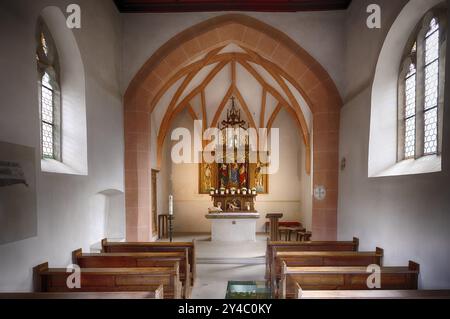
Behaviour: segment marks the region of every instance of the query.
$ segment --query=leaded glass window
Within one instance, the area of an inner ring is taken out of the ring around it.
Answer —
[[[427,155],[440,154],[440,136],[441,132],[440,117],[443,97],[443,93],[445,46],[443,42],[443,35],[446,13],[438,10],[433,10],[424,17],[415,34],[411,38],[409,48],[402,63],[402,68],[399,85],[400,90],[399,105],[399,151],[398,156],[399,160],[417,158]]]
[[[42,156],[45,158],[54,158],[54,120],[54,97],[53,90],[49,81],[49,77],[47,73],[45,73],[42,80],[41,93],[41,110],[42,150]]]
[[[438,118],[437,109],[438,105],[439,63],[439,25],[435,18],[433,18],[430,23],[429,30],[426,34],[425,45],[425,94],[424,117],[424,155],[434,154],[437,153],[437,130]]]
[[[60,94],[59,89],[59,69],[57,52],[50,33],[44,22],[40,19],[38,26],[37,40],[38,44],[36,54],[38,72],[39,76],[38,80],[40,97],[39,99],[40,109],[40,129],[41,151],[41,157],[43,158],[60,160],[61,156],[60,147],[60,103],[59,98]]]
[[[405,123],[404,122],[405,128],[405,158],[409,158],[414,157],[415,153],[415,149],[416,139],[415,137],[416,127],[415,123],[416,119],[416,112],[415,114],[416,106],[416,70],[415,65],[411,63],[406,77],[405,84]]]

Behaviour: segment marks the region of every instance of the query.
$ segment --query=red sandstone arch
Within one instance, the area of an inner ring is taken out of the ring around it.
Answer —
[[[313,200],[312,230],[314,239],[335,239],[337,230],[338,148],[339,114],[342,100],[333,81],[321,65],[295,42],[283,33],[260,21],[245,15],[237,14],[227,14],[200,23],[180,33],[167,42],[143,65],[130,84],[124,96],[125,138],[125,172],[127,241],[146,241],[151,239],[150,196],[150,150],[150,134],[150,114],[162,90],[169,79],[200,54],[210,51],[232,41],[240,44],[249,50],[254,59],[258,59],[267,67],[275,70],[295,86],[307,102],[313,114],[313,185],[324,185],[327,191],[326,199],[322,201]],[[193,63],[192,69],[197,65]]]

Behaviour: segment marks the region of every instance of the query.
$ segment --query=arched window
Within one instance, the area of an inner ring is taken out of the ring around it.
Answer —
[[[39,98],[40,114],[40,133],[41,157],[47,159],[61,160],[61,116],[60,107],[61,103],[60,98],[59,67],[58,54],[52,37],[48,28],[42,19],[39,19],[36,37],[37,37],[37,44],[36,55],[38,75]]]
[[[398,161],[409,159],[415,159],[429,155],[440,155],[442,142],[442,114],[444,98],[445,64],[446,34],[446,10],[435,8],[425,15],[411,37],[405,52],[400,71],[398,98]]]

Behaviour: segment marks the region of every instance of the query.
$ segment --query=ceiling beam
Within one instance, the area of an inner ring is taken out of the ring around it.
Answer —
[[[239,64],[240,64],[258,81],[263,88],[280,102],[287,107],[292,107],[290,103],[274,88],[264,80],[260,74],[248,63],[244,60],[238,59]]]
[[[197,120],[198,120],[198,119],[197,115],[193,109],[191,104],[189,104],[188,107],[188,111],[194,121]]]
[[[275,120],[282,107],[280,103],[276,106],[275,110],[272,113],[268,121],[267,125],[267,129],[270,130],[272,127],[273,123]]]
[[[309,140],[309,133],[307,124],[303,113],[299,104],[297,100],[281,76],[269,66],[266,66],[265,68],[278,84],[287,96],[299,121],[300,121],[305,145],[307,145]],[[259,55],[253,54],[253,52],[244,48],[257,62],[257,63],[264,66],[264,63]]]
[[[203,81],[201,84],[200,84],[194,89],[178,103],[177,107],[173,110],[176,112],[180,108],[184,107],[184,105],[192,100],[196,95],[201,93],[201,91],[204,91],[206,87],[212,80],[228,63],[228,61],[222,61],[222,62],[215,66],[214,68]]]
[[[172,120],[193,98],[203,90],[214,77],[229,61],[223,61],[215,67],[208,75],[200,85],[189,93],[181,102],[179,102],[177,106],[171,111],[166,110],[166,111],[160,125],[158,135],[158,145],[163,143],[167,132],[168,127]]]
[[[263,87],[262,94],[261,104],[260,117],[260,128],[266,127],[265,126],[265,115],[266,103],[267,93],[265,87]]]
[[[205,91],[203,88],[201,91],[201,101],[202,119],[203,123],[202,124],[203,128],[203,132],[206,130],[208,123],[206,108],[206,102]]]
[[[250,127],[257,128],[252,115],[249,109],[247,104],[246,104],[245,100],[241,94],[239,90],[235,85],[234,88],[234,94],[237,98],[247,116],[248,120],[249,122],[250,120]]]
[[[206,54],[205,58],[202,59],[183,68],[177,72],[166,82],[164,84],[160,89],[150,104],[149,112],[151,113],[158,102],[163,95],[171,86],[185,75],[189,73],[192,79],[196,74],[198,74],[203,67],[210,64],[212,58],[218,54],[225,46],[221,46],[212,50]]]
[[[234,58],[231,63],[231,81],[234,86],[236,86],[236,63]]]
[[[119,11],[125,13],[157,13],[180,12],[206,12],[229,11],[246,11],[269,12],[286,12],[315,11],[344,10],[349,7],[351,0],[268,0],[264,1],[256,0],[248,0],[244,1],[232,0],[171,0],[114,0]]]

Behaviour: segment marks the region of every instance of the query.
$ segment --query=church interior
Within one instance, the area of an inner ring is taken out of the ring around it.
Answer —
[[[37,0],[18,0],[0,2],[0,32],[2,39],[0,93],[0,298],[177,299],[271,299],[450,298],[450,135],[448,42],[449,0],[314,0],[277,1]]]

